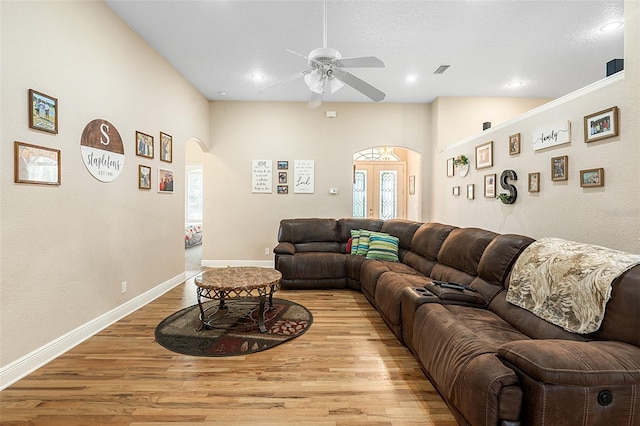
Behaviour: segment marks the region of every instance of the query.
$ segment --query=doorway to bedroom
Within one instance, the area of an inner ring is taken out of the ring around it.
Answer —
[[[203,175],[203,151],[198,140],[190,139],[185,144],[185,252],[184,267],[188,278],[200,272],[202,260],[202,242],[204,237],[203,218],[203,188],[204,184]]]

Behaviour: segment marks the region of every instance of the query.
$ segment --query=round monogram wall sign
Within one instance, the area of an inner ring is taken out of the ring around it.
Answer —
[[[84,164],[92,175],[97,179],[103,182],[110,182],[117,178],[123,170],[124,162],[124,146],[120,135],[114,125],[107,121],[102,119],[97,119],[90,122],[83,131],[81,138],[81,150]]]

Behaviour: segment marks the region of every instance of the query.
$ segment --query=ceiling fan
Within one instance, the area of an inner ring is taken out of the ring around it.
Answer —
[[[306,56],[291,50],[285,49],[290,53],[306,58],[311,68],[294,74],[259,90],[261,92],[274,86],[303,78],[305,83],[311,92],[308,106],[313,109],[321,104],[323,95],[328,92],[333,94],[345,85],[350,86],[376,102],[382,101],[386,94],[368,83],[352,74],[345,69],[354,67],[365,68],[386,67],[381,60],[374,56],[343,58],[337,50],[327,47],[327,0],[324,0],[323,47],[314,49]]]

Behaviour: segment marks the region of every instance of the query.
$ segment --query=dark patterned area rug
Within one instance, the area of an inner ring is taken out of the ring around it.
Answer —
[[[268,349],[304,334],[312,324],[313,316],[305,307],[288,300],[273,298],[273,307],[264,313],[265,325],[268,331],[260,333],[257,318],[258,299],[238,300],[227,301],[229,308],[216,324],[215,328],[201,330],[200,311],[198,305],[187,307],[169,316],[158,325],[155,331],[156,341],[165,348],[178,353],[187,355],[212,357],[242,355],[258,352]],[[218,302],[212,301],[203,304],[204,309],[215,308]]]

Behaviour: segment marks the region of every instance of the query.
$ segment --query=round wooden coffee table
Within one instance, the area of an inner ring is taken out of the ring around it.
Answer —
[[[225,268],[212,268],[201,273],[194,281],[197,288],[197,299],[200,310],[200,318],[203,325],[198,329],[225,327],[224,318],[228,316],[231,302],[227,303],[230,299],[244,299],[240,302],[249,302],[258,297],[258,323],[261,332],[266,332],[264,317],[266,301],[268,296],[268,310],[272,307],[272,295],[280,289],[280,281],[282,274],[273,268],[249,267],[227,267]],[[220,301],[205,309],[202,303],[202,298]]]

